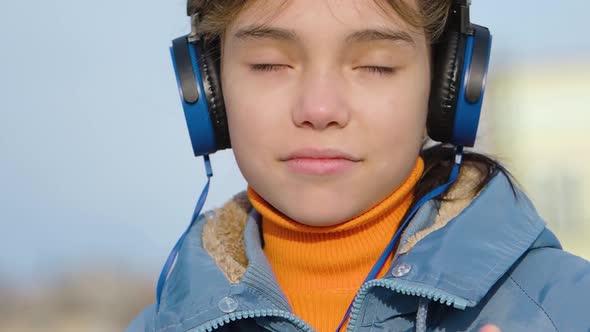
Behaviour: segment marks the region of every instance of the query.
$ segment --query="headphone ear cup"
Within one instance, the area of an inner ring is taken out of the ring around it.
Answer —
[[[183,108],[192,147],[195,156],[200,156],[209,154],[217,151],[215,137],[210,114],[208,103],[205,97],[204,89],[198,62],[199,56],[194,43],[188,41],[188,36],[183,36],[173,40],[170,49],[170,53]]]
[[[214,44],[209,48],[203,47],[202,41],[189,41],[186,35],[173,40],[170,48],[171,56],[189,134],[195,157],[210,154],[222,149],[230,147],[229,137],[224,105],[219,76],[219,52],[218,45]]]
[[[457,31],[447,31],[442,39],[433,46],[434,59],[433,76],[427,121],[427,128],[429,136],[434,140],[443,143],[452,143],[458,94],[460,87],[463,71],[465,47],[465,37]]]
[[[231,145],[222,90],[220,76],[220,38],[208,42],[206,48],[201,40],[196,42],[197,51],[199,55],[199,68],[203,82],[204,90],[212,123],[216,144],[217,151],[231,147]]]

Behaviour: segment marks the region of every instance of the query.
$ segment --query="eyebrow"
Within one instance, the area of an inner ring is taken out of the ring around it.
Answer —
[[[296,33],[291,30],[281,28],[277,28],[261,25],[252,25],[240,29],[236,32],[234,36],[239,39],[243,40],[254,39],[267,39],[289,41],[294,41],[298,39]]]
[[[386,40],[397,42],[403,42],[415,47],[416,43],[409,33],[401,30],[383,29],[366,29],[362,30],[356,31],[349,35],[345,39],[347,43],[356,43]],[[261,25],[252,25],[240,29],[233,35],[240,40],[259,39],[268,39],[282,41],[297,41],[299,36],[292,30]]]
[[[364,30],[356,31],[347,37],[346,40],[348,43],[377,41],[384,40],[388,40],[392,41],[397,42],[401,41],[409,44],[413,46],[417,45],[415,41],[409,33],[404,31],[399,30],[385,29],[366,29]]]

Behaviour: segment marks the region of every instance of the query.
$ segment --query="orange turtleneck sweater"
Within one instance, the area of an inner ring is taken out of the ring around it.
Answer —
[[[252,188],[248,188],[248,196],[253,206],[262,216],[262,233],[264,241],[264,251],[281,287],[289,301],[295,314],[310,324],[318,331],[334,331],[342,319],[348,307],[365,278],[399,227],[402,220],[413,199],[413,189],[423,173],[424,165],[422,158],[418,158],[415,166],[408,178],[391,194],[378,204],[359,216],[342,224],[326,227],[316,227],[304,225],[287,218],[264,201]],[[391,259],[389,259],[377,277],[382,277],[390,267]]]

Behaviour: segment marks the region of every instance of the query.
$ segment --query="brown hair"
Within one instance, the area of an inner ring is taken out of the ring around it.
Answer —
[[[418,0],[418,8],[415,8],[405,0],[373,0],[386,14],[393,10],[406,22],[411,26],[415,28],[423,29],[428,40],[434,43],[441,35],[444,30],[453,0]],[[262,0],[188,0],[188,12],[192,14],[198,12],[200,16],[198,22],[194,22],[193,31],[204,37],[205,40],[211,40],[223,35],[226,28],[237,16],[242,11],[246,9],[254,3]]]

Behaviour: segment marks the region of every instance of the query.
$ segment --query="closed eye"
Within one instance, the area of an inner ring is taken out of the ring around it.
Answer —
[[[367,71],[371,73],[375,73],[381,75],[389,75],[394,73],[396,69],[397,68],[392,67],[380,66],[361,66],[356,68]]]
[[[278,71],[284,69],[291,67],[290,66],[282,64],[253,64],[249,67],[254,71],[263,71],[261,72],[267,71],[269,72],[274,71]]]

